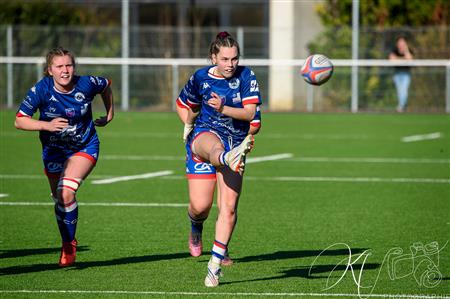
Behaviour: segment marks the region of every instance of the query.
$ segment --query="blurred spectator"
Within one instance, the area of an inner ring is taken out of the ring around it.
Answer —
[[[398,101],[397,112],[404,112],[408,101],[408,92],[411,81],[411,74],[409,66],[397,66],[395,69],[395,73],[393,77],[393,80],[396,88]],[[409,46],[407,41],[404,36],[399,36],[396,40],[395,46],[389,55],[389,60],[413,60],[413,53]]]

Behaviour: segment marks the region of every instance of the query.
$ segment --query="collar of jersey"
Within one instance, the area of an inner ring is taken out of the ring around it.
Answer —
[[[68,92],[64,92],[60,91],[53,85],[53,89],[58,93],[63,94],[68,94],[72,93],[75,88],[74,88]]]
[[[214,74],[214,70],[218,67],[214,66],[212,67],[208,70],[208,76],[214,79],[220,80],[224,80],[226,78],[224,77],[219,76],[215,75]]]

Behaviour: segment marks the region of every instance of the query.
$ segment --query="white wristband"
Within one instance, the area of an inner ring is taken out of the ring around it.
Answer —
[[[187,141],[187,139],[189,135],[193,129],[194,128],[194,124],[191,124],[187,123],[184,125],[183,138],[183,142],[186,143]]]

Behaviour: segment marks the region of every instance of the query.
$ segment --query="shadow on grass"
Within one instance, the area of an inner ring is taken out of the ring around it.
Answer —
[[[75,266],[64,268],[60,268],[57,263],[57,258],[54,263],[46,264],[37,264],[0,268],[0,276],[21,274],[62,269],[73,270],[81,270],[92,267],[99,267],[120,265],[159,261],[186,258],[191,255],[186,252],[181,253],[162,254],[139,256],[125,257],[102,261],[76,262]],[[42,253],[60,252],[60,248],[54,249],[52,248],[47,250],[42,250]],[[89,250],[84,246],[80,246],[76,251],[84,251]],[[34,251],[31,249],[27,250],[28,251]]]
[[[279,272],[279,275],[239,281],[224,282],[220,284],[230,284],[246,282],[263,281],[291,278],[318,279],[327,279],[331,277],[343,275],[346,270],[350,273],[345,274],[351,276],[351,268],[340,260],[339,264],[332,264],[294,267]],[[327,256],[339,256],[348,257],[350,253],[348,249],[329,249],[324,251],[320,250],[308,250],[286,251],[277,251],[272,253],[232,259],[237,262],[255,262],[272,261],[290,259],[298,259],[310,257]],[[374,270],[380,268],[381,264],[377,263],[351,264],[354,271],[365,270]],[[360,254],[367,250],[366,248],[351,248],[351,255]]]
[[[59,253],[61,249],[61,247],[55,247],[51,248],[40,248],[24,249],[4,250],[0,250],[0,259],[7,258],[15,258],[28,256],[39,255],[55,253]],[[83,251],[85,251],[90,250],[85,246],[78,246],[77,250],[78,252]]]
[[[311,267],[307,266],[301,266],[284,270],[280,272],[279,271],[280,275],[268,277],[245,280],[238,281],[224,282],[221,281],[220,285],[232,284],[246,282],[264,281],[280,279],[293,278],[318,279],[327,279],[331,277],[339,278],[346,270],[349,272],[344,275],[351,277],[351,268],[347,268],[347,265],[331,265],[319,265]],[[353,271],[366,270],[374,270],[379,268],[382,265],[378,263],[367,263],[363,264],[352,264]],[[319,275],[324,273],[327,275]],[[332,276],[329,275],[334,272]]]
[[[325,251],[319,250],[307,250],[285,251],[278,251],[273,253],[251,256],[244,257],[240,258],[233,258],[234,261],[241,262],[249,262],[262,261],[279,260],[290,259],[310,257],[316,257],[320,255],[323,256],[338,256],[342,255],[347,256],[349,255],[349,249],[330,249]],[[351,248],[351,254],[357,254],[363,252],[368,249],[360,248]]]

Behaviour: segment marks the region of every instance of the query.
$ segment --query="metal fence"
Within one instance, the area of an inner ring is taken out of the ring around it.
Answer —
[[[57,45],[64,45],[77,53],[77,73],[82,74],[92,74],[111,78],[116,99],[122,109],[149,109],[168,110],[173,109],[173,103],[180,90],[195,69],[208,63],[206,52],[211,39],[218,30],[217,28],[195,28],[149,27],[130,28],[130,58],[121,58],[120,28],[21,26],[0,26],[0,40],[7,41],[0,46],[0,107],[16,107],[31,86],[42,77],[43,57],[49,49]],[[226,29],[236,36],[240,42],[244,58],[240,63],[251,66],[255,72],[260,83],[264,105],[270,110],[269,82],[271,75],[271,68],[288,65],[296,77],[293,98],[295,111],[353,111],[351,90],[352,74],[352,66],[357,66],[358,82],[358,97],[356,105],[358,111],[393,111],[396,106],[396,95],[391,76],[395,64],[385,60],[366,60],[332,59],[336,67],[332,80],[317,88],[304,83],[298,73],[303,60],[276,61],[268,59],[269,55],[268,45],[269,33],[266,28],[235,27]],[[434,112],[449,112],[450,74],[449,59],[426,60],[421,59],[410,62],[413,77],[410,89],[409,104],[409,111]],[[379,52],[379,57],[386,57],[388,35],[404,32],[405,28],[381,32],[372,28],[362,28],[360,34],[364,34],[375,40],[372,44],[363,44],[359,50],[361,59]],[[430,47],[430,56],[445,56],[450,30],[446,28],[437,31],[432,28],[407,28],[427,35],[434,34],[440,38],[445,37],[440,48]],[[422,58],[427,56],[426,49],[419,47],[418,52]],[[374,42],[382,37],[387,41]],[[348,49],[349,59],[352,49]],[[373,45],[381,45],[378,49]],[[125,68],[127,76],[123,76]]]

